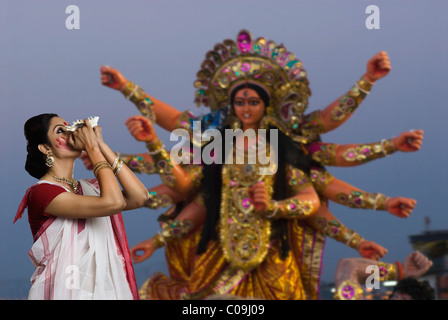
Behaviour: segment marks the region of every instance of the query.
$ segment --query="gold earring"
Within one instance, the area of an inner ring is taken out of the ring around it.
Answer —
[[[54,164],[55,159],[54,158],[51,152],[52,151],[48,151],[46,155],[45,163],[47,167],[51,168]]]

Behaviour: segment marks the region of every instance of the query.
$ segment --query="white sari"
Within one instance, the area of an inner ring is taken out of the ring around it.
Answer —
[[[50,224],[34,243],[29,254],[35,268],[35,271],[31,278],[32,285],[30,290],[28,299],[46,299],[83,300],[111,299],[124,300],[136,298],[135,291],[128,278],[132,276],[135,283],[132,265],[130,261],[129,251],[123,225],[118,226],[120,234],[116,235],[117,223],[122,224],[121,213],[119,217],[102,217],[85,219],[85,226],[83,230],[79,231],[80,224],[78,219],[71,219],[59,217],[55,217]],[[97,186],[86,180],[80,180],[83,195],[99,196],[100,192]],[[127,255],[128,260],[124,259],[123,252]],[[123,236],[126,248],[123,248],[123,240]],[[16,220],[21,217],[16,216]]]

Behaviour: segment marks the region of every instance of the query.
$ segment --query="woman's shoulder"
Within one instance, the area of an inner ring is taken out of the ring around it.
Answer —
[[[50,198],[52,199],[61,193],[66,192],[70,192],[70,190],[65,187],[49,181],[41,180],[30,187],[30,195],[29,193],[30,202],[36,202],[36,201],[40,202],[45,201]]]

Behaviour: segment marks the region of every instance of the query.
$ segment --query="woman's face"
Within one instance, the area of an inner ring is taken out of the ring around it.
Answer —
[[[260,122],[264,115],[265,110],[265,106],[264,101],[260,98],[258,94],[254,89],[244,88],[235,93],[234,104],[235,115],[239,118],[242,124],[243,130],[251,128],[254,129],[258,129]]]
[[[50,122],[48,133],[48,137],[50,141],[52,149],[53,154],[57,156],[63,156],[61,155],[72,156],[79,156],[81,152],[73,149],[67,142],[72,132],[65,131],[65,126],[69,124],[63,119],[59,117],[53,117]]]

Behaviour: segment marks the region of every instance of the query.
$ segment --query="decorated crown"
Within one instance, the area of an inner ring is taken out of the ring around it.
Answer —
[[[307,74],[301,61],[297,59],[293,53],[288,52],[282,44],[278,45],[273,41],[267,41],[263,36],[253,41],[250,32],[242,29],[238,34],[236,41],[229,39],[215,45],[213,50],[206,52],[206,58],[202,63],[194,85],[197,89],[195,95],[195,103],[199,106],[211,107],[212,112],[229,105],[229,95],[234,88],[243,82],[250,82],[260,85],[270,96],[270,117],[281,120],[291,131],[300,122],[308,105],[308,99],[311,94],[308,85]]]

